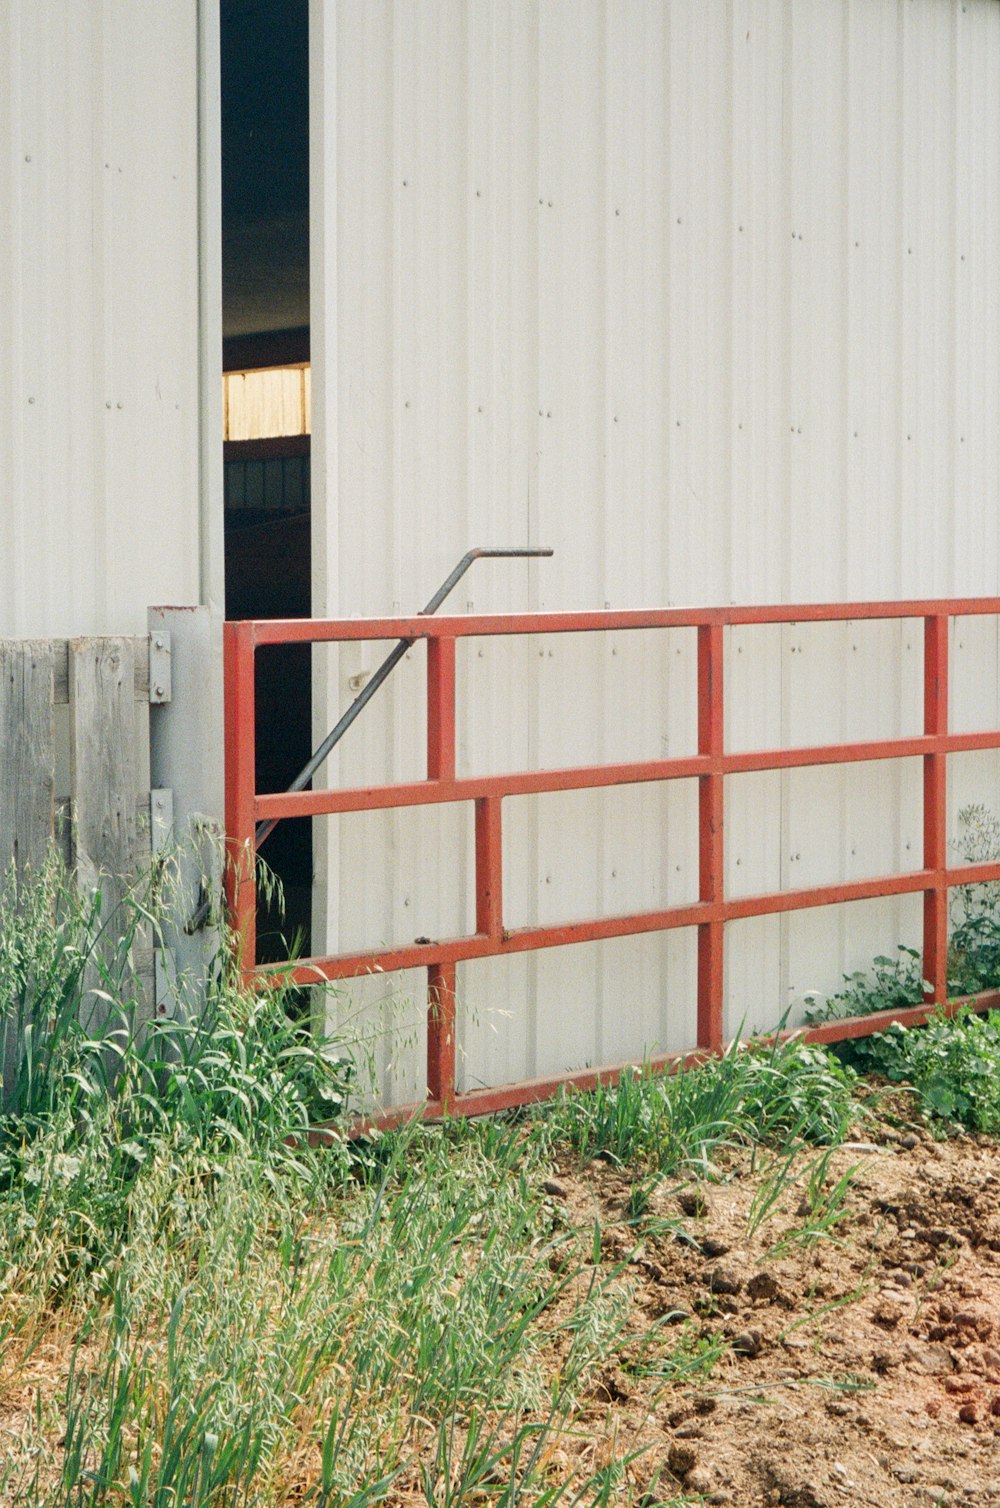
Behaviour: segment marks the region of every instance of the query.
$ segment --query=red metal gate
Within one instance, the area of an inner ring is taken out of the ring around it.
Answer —
[[[1000,863],[947,865],[946,760],[950,753],[1000,748],[1000,730],[957,734],[948,732],[948,648],[951,617],[1000,614],[1000,598],[766,607],[341,620],[228,622],[225,626],[226,820],[231,853],[227,893],[248,976],[255,966],[256,891],[253,873],[254,827],[263,820],[468,801],[475,805],[476,924],[474,933],[424,944],[308,959],[269,968],[298,983],[343,979],[370,972],[425,968],[428,976],[427,1102],[392,1114],[482,1113],[547,1098],[563,1086],[588,1087],[615,1079],[623,1064],[456,1094],[455,990],[458,962],[682,927],[697,927],[697,1040],[691,1054],[715,1053],[723,1049],[724,929],[729,921],[858,900],[919,892],[923,894],[923,975],[933,987],[924,1006],[826,1023],[805,1033],[812,1040],[832,1041],[882,1030],[892,1020],[916,1024],[947,1003],[948,889],[956,885],[1000,879]],[[461,778],[456,777],[456,640],[460,638],[678,628],[697,629],[697,753],[688,757]],[[699,899],[687,905],[563,924],[509,929],[503,924],[503,798],[685,778],[699,781]],[[254,655],[262,645],[404,639],[427,640],[427,775],[425,780],[361,788],[270,794],[255,791]],[[724,630],[729,626],[919,618],[923,624],[923,734],[899,739],[726,753],[723,715]],[[727,775],[918,756],[923,760],[923,868],[847,883],[727,898],[724,885],[724,786]],[[974,997],[976,1009],[1000,1004],[1000,991]],[[657,1068],[677,1059],[653,1059]]]

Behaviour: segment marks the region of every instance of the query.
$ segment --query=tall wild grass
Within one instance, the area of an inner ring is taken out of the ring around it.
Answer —
[[[335,1131],[317,1148],[304,1135],[313,1121],[330,1121],[347,1096],[341,1044],[323,1041],[298,1021],[282,991],[246,992],[223,951],[199,1014],[179,992],[162,1018],[149,1019],[137,963],[157,931],[167,894],[160,874],[130,895],[111,924],[97,896],[80,897],[54,860],[34,884],[0,897],[0,1047],[4,1085],[0,1127],[0,1503],[34,1508],[313,1504],[355,1508],[382,1502],[507,1508],[639,1502],[626,1444],[585,1455],[561,1450],[597,1370],[640,1349],[672,1383],[705,1370],[707,1351],[676,1331],[635,1330],[626,1266],[601,1264],[599,1233],[574,1231],[543,1193],[553,1156],[605,1154],[658,1169],[703,1166],[723,1141],[793,1134],[833,1141],[849,1120],[850,1076],[824,1055],[799,1047],[742,1053],[663,1082],[641,1076],[524,1118],[406,1130],[354,1143]]]

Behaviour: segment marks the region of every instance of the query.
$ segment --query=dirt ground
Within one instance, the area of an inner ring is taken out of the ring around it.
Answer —
[[[563,1166],[548,1188],[558,1218],[584,1231],[602,1223],[602,1264],[620,1265],[637,1335],[657,1317],[667,1317],[663,1334],[634,1362],[601,1377],[571,1439],[563,1438],[561,1456],[597,1459],[613,1439],[617,1453],[646,1447],[631,1467],[633,1494],[649,1505],[678,1499],[747,1508],[778,1503],[789,1508],[839,1508],[852,1504],[891,1508],[1000,1503],[1000,1146],[983,1138],[959,1137],[943,1142],[891,1111],[842,1148],[818,1172],[815,1148],[793,1164],[783,1185],[773,1155],[753,1167],[748,1153],[731,1156],[713,1179],[659,1187],[645,1212],[646,1230],[627,1221],[632,1184],[617,1168],[599,1160],[579,1171]],[[705,1377],[666,1385],[655,1365],[680,1335],[709,1347],[721,1336],[732,1344]],[[852,1168],[854,1174],[839,1206],[836,1184]],[[815,1234],[832,1212],[843,1218]],[[753,1210],[766,1216],[750,1235]],[[767,1211],[768,1188],[781,1193]],[[913,1114],[901,1096],[895,1111]]]

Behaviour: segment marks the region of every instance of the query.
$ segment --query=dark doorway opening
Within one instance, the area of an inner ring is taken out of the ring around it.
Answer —
[[[308,0],[221,0],[223,316],[226,616],[231,619],[311,615],[309,349]],[[309,648],[294,646],[261,652],[257,667],[257,786],[263,790],[284,790],[309,758],[312,740]],[[310,821],[281,822],[262,847],[261,856],[279,879],[284,896],[283,912],[260,896],[259,955],[262,961],[288,956],[288,944],[308,953],[311,938],[312,838]]]

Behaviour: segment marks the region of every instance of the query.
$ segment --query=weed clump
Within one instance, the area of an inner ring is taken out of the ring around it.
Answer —
[[[735,1042],[721,1057],[706,1060],[695,1069],[664,1077],[636,1070],[624,1073],[616,1086],[602,1086],[588,1095],[568,1095],[548,1116],[551,1127],[583,1157],[608,1156],[623,1164],[645,1163],[663,1174],[706,1165],[719,1147],[729,1143],[749,1144],[797,1138],[818,1143],[840,1142],[859,1112],[854,1097],[855,1073],[822,1048],[794,1038],[765,1044]]]
[[[1000,1136],[1000,1011],[979,1015],[965,1007],[949,1019],[941,1014],[922,1027],[906,1029],[895,1022],[884,1032],[850,1042],[838,1050],[861,1071],[880,1075],[894,1083],[913,1085],[927,1113],[941,1122],[956,1122],[974,1131]]]

